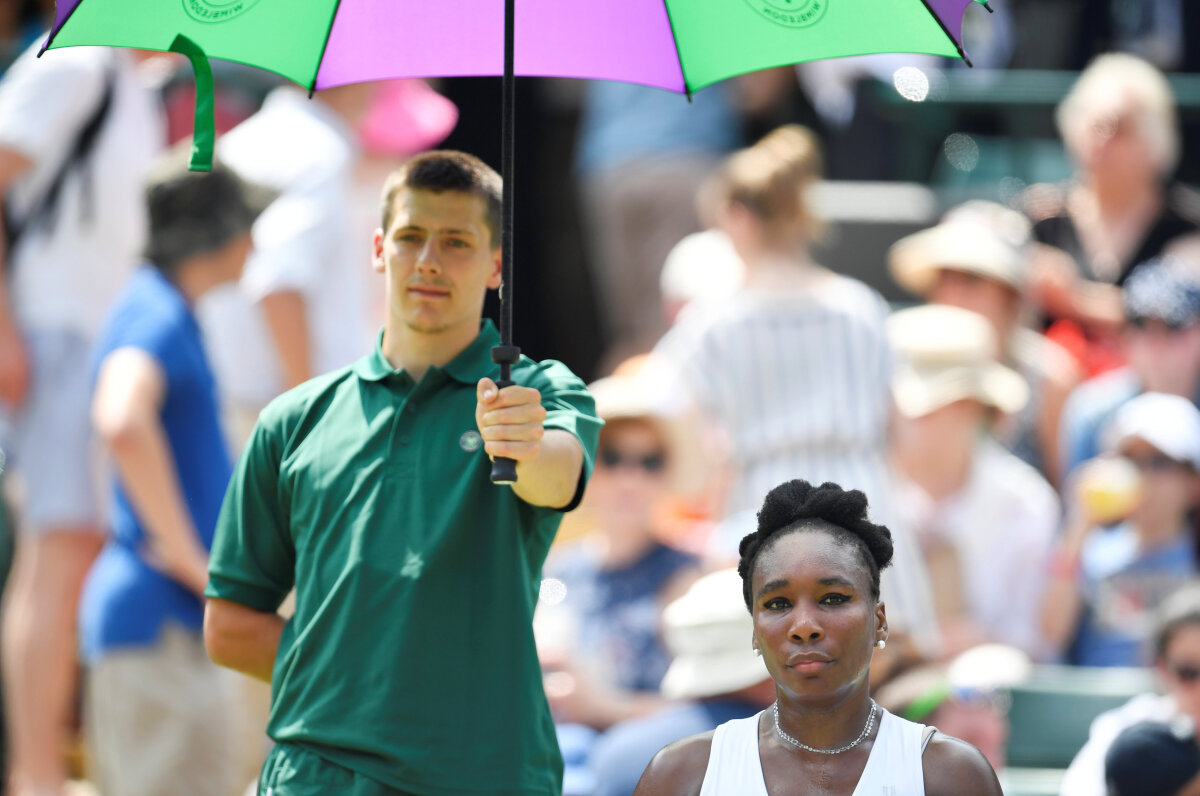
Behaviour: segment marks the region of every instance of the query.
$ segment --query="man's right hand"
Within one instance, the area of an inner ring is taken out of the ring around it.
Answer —
[[[0,328],[0,401],[12,409],[18,408],[23,404],[28,392],[30,379],[30,367],[25,343],[18,329],[13,324],[2,324]]]

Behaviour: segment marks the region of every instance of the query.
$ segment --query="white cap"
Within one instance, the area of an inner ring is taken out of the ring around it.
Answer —
[[[1106,429],[1105,438],[1107,450],[1114,450],[1131,438],[1141,439],[1172,459],[1188,464],[1200,472],[1200,412],[1190,400],[1179,396],[1160,393],[1144,393],[1127,402],[1118,409]]]

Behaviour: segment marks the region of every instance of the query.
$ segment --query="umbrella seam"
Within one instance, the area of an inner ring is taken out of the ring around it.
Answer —
[[[309,86],[309,98],[311,99],[315,90],[315,86],[331,36],[333,26],[340,8],[341,0],[336,0],[334,4],[326,34],[322,46],[320,55],[317,60],[315,70]]]
[[[45,42],[39,51],[36,57],[40,58],[50,47],[54,39],[77,10],[82,3],[81,0],[67,15],[57,27],[51,30]]]
[[[690,103],[692,92],[685,69],[672,15],[669,0],[662,0],[664,8],[672,34],[672,42],[676,51],[677,61],[679,65],[681,78],[683,82],[684,92],[687,96]]]
[[[932,8],[927,0],[921,0],[922,4],[930,15],[937,23],[954,46],[959,55],[969,68],[974,66],[968,57],[963,48],[939,16]]]

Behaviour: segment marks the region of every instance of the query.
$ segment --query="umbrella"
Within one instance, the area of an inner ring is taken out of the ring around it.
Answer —
[[[193,168],[209,167],[213,142],[211,79],[207,56],[266,68],[313,91],[349,83],[399,77],[503,75],[502,164],[504,203],[502,230],[501,344],[492,352],[505,385],[520,351],[512,342],[512,240],[514,75],[608,79],[642,84],[687,94],[734,75],[810,60],[886,52],[907,52],[966,58],[962,43],[962,16],[973,1],[987,7],[986,0],[604,0],[589,3],[570,0],[72,0],[57,0],[55,19],[44,48],[103,45],[185,53],[192,62],[198,82]],[[510,484],[516,477],[512,461],[496,459],[492,481]]]

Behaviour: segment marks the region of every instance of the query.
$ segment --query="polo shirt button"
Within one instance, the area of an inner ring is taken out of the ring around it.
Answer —
[[[409,445],[410,441],[406,438],[403,438],[398,441],[399,446],[405,447]]]

